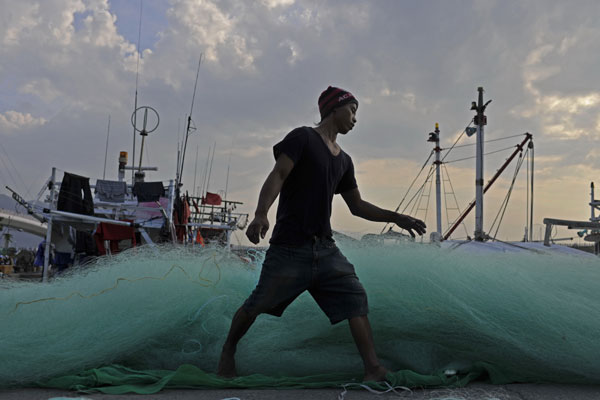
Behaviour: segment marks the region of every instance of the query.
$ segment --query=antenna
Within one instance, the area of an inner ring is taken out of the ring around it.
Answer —
[[[142,169],[142,160],[144,145],[144,141],[146,136],[150,133],[155,131],[159,125],[160,119],[158,112],[152,107],[148,106],[142,106],[135,110],[131,117],[132,124],[135,124],[135,121],[137,120],[137,114],[140,110],[144,112],[143,119],[141,130],[135,125],[134,126],[134,131],[140,132],[140,134],[142,137],[142,142],[140,154],[139,173]],[[150,111],[155,115],[156,123],[154,127],[150,129],[148,127],[148,111]]]
[[[208,176],[206,188],[207,193],[208,192],[210,181],[211,174],[212,172],[212,168],[214,160],[214,156],[216,148],[216,140],[214,143],[212,154]]]
[[[196,195],[196,182],[197,172],[198,156],[199,146],[197,145],[195,161],[194,176],[194,184],[192,192],[194,198]]]
[[[208,172],[208,168],[209,164],[211,150],[209,146],[205,167],[203,173],[203,182],[201,194],[201,197],[203,197],[205,192],[206,186],[206,180]]]
[[[137,106],[138,96],[138,82],[139,72],[140,50],[141,35],[142,15],[142,11],[143,5],[142,0],[140,0],[140,9],[139,24],[138,33],[137,54],[136,77],[135,91],[134,110],[134,119],[133,124],[134,128],[133,133],[133,141],[132,164],[132,182],[136,181],[135,180],[135,143],[137,120],[137,114],[136,112],[138,108]]]
[[[228,163],[227,174],[226,181],[226,185],[225,189],[224,198],[227,199],[228,185],[229,176],[230,170],[231,159],[233,146],[233,138],[232,141],[232,145],[230,149],[230,153]]]
[[[179,187],[181,184],[182,177],[184,165],[185,155],[187,147],[187,143],[190,132],[196,129],[192,124],[192,115],[195,98],[199,73],[200,68],[203,56],[203,53],[201,53],[199,59],[195,81],[190,113],[188,116],[187,128],[186,131],[182,156],[181,165],[179,171],[179,181],[177,186]]]
[[[110,124],[111,118],[110,113],[108,117],[108,122],[107,137],[106,141],[105,158],[104,162],[103,181],[105,178],[106,167],[107,159],[107,155],[109,139],[110,128]]]

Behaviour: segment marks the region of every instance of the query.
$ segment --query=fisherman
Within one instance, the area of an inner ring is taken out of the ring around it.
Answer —
[[[333,240],[330,220],[333,195],[340,193],[353,215],[372,221],[393,223],[406,230],[414,237],[416,233],[422,236],[426,227],[423,221],[380,208],[362,199],[356,183],[353,164],[350,156],[337,143],[338,134],[346,135],[355,126],[358,101],[350,92],[330,86],[320,95],[318,102],[321,120],[316,127],[301,127],[293,130],[273,148],[276,163],[261,189],[255,216],[245,233],[251,242],[257,244],[266,234],[269,228],[267,213],[276,198],[280,196],[275,225],[256,288],[234,315],[229,333],[223,346],[217,373],[223,377],[236,377],[235,354],[238,343],[261,312],[280,317],[288,305],[305,290],[309,292],[333,324],[348,320],[351,332],[364,364],[364,381],[382,381],[388,372],[380,363],[376,354],[368,315],[368,306],[366,292],[357,277],[353,266],[342,254]]]

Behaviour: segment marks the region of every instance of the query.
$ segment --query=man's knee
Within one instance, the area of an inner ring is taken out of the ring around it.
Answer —
[[[240,307],[236,313],[236,316],[241,319],[253,322],[261,312],[256,310],[257,309],[247,309],[245,305],[245,304]]]

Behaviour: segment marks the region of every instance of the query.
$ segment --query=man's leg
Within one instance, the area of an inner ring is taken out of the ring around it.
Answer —
[[[351,332],[364,363],[365,373],[363,381],[380,381],[384,380],[387,373],[387,369],[380,365],[379,361],[375,352],[373,337],[369,321],[366,315],[349,319],[349,324]]]
[[[230,330],[222,350],[218,367],[217,374],[222,377],[231,378],[237,376],[235,365],[235,354],[238,342],[243,337],[255,320],[257,316],[252,316],[245,311],[241,306],[232,319]]]

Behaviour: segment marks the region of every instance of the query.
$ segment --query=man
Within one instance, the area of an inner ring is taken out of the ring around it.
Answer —
[[[224,377],[236,377],[234,354],[238,343],[260,313],[281,316],[286,307],[301,293],[308,290],[333,324],[347,320],[365,368],[364,381],[379,381],[384,379],[387,371],[380,363],[375,352],[371,329],[367,316],[368,308],[366,293],[354,272],[354,268],[336,246],[332,236],[330,221],[332,200],[335,193],[340,193],[353,215],[372,221],[391,222],[409,231],[414,238],[413,230],[421,236],[425,231],[425,224],[420,220],[376,207],[362,199],[356,183],[352,160],[336,142],[338,134],[346,135],[355,126],[358,101],[350,92],[330,86],[319,97],[320,122],[316,128],[303,127],[293,130],[279,143],[274,146],[275,166],[262,186],[254,219],[249,226],[246,234],[250,241],[257,244],[260,237],[264,238],[269,228],[267,213],[276,198],[280,196],[276,222],[257,286],[250,296],[235,314],[219,361],[218,374]]]

